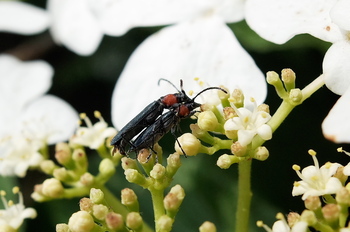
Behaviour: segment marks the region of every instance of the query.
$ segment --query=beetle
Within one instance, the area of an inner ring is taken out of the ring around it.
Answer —
[[[165,81],[171,84],[174,88],[178,90],[178,93],[168,94],[151,103],[147,106],[136,116],[120,130],[116,136],[111,140],[111,146],[114,146],[112,154],[114,154],[117,149],[122,155],[126,155],[126,149],[128,145],[133,146],[130,142],[134,137],[147,127],[153,124],[159,116],[163,113],[164,109],[170,109],[175,105],[179,103],[190,102],[192,99],[188,97],[186,93],[183,89],[183,82],[184,81],[180,80],[180,85],[181,91],[177,89],[175,85],[169,81],[162,78],[158,80],[158,85],[161,81]]]
[[[201,106],[201,104],[194,102],[195,98],[205,91],[212,89],[218,89],[226,93],[228,93],[224,89],[217,87],[210,87],[205,89],[200,92],[193,98],[191,100],[184,103],[180,103],[174,104],[172,108],[167,112],[161,115],[153,124],[149,126],[143,131],[138,136],[132,144],[131,149],[133,151],[139,152],[142,149],[147,148],[151,149],[155,153],[156,153],[153,149],[154,144],[158,142],[162,137],[170,131],[175,137],[177,142],[185,157],[187,157],[175,135],[175,131],[177,127],[181,120],[187,118],[191,116],[197,112],[195,109]]]

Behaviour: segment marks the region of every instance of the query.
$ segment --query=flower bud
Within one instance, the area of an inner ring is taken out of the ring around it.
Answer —
[[[223,110],[223,115],[225,120],[227,120],[237,116],[237,114],[233,108],[231,107],[225,107]]]
[[[105,158],[100,162],[99,169],[100,174],[103,175],[104,179],[107,181],[115,172],[116,171],[113,163],[109,158]]]
[[[90,186],[94,183],[94,179],[95,180],[93,175],[87,172],[88,173],[84,173],[80,178],[80,183],[85,186]]]
[[[339,166],[336,172],[333,176],[339,179],[344,186],[348,178],[348,176],[344,174],[344,166],[340,166],[340,168]]]
[[[327,204],[322,208],[322,212],[324,217],[327,222],[331,223],[339,219],[340,211],[340,207],[338,205],[334,204]]]
[[[341,204],[349,206],[350,204],[350,194],[349,190],[344,187],[339,190],[338,191],[336,194],[336,200],[338,204]]]
[[[218,121],[215,115],[212,111],[203,111],[205,112],[201,112],[198,116],[198,125],[200,128],[201,129],[205,131],[215,131],[215,130],[218,125]]]
[[[298,213],[294,212],[290,212],[287,217],[288,224],[291,228],[292,227],[300,220],[300,215]]]
[[[309,196],[304,202],[306,208],[312,211],[315,211],[321,207],[321,202],[318,196]]]
[[[224,89],[227,93],[226,93],[223,91],[217,91],[219,99],[222,100],[224,100],[228,98],[229,96],[229,89],[222,85],[220,85],[220,88]]]
[[[93,212],[92,211],[92,208],[94,204],[93,203],[90,198],[85,197],[81,199],[80,198],[79,205],[81,211],[85,211],[89,213]]]
[[[141,216],[138,212],[132,212],[128,214],[126,218],[126,226],[132,230],[137,231],[141,231],[143,224],[143,220]]]
[[[133,190],[128,188],[126,188],[121,191],[121,203],[127,207],[130,211],[138,212],[139,210],[139,204],[137,196]]]
[[[241,89],[234,89],[234,91],[232,93],[230,98],[229,99],[230,103],[237,107],[238,108],[243,107],[244,105],[244,97],[243,93]]]
[[[81,172],[86,172],[88,164],[88,163],[85,151],[81,149],[76,149],[73,151],[72,158],[75,164],[77,169]]]
[[[253,158],[254,158],[261,161],[265,161],[269,156],[269,152],[265,146],[261,146],[257,148],[256,147],[255,153],[254,151]]]
[[[56,232],[69,232],[69,226],[67,224],[61,223],[59,224],[57,224],[56,227]],[[0,230],[0,231],[4,231],[2,230]]]
[[[299,89],[291,89],[291,90],[289,94],[289,99],[295,104],[299,104],[301,103],[303,99],[303,95],[301,90]]]
[[[136,160],[126,157],[124,157],[121,159],[122,163],[122,167],[124,170],[131,169],[138,169],[138,167],[136,161]]]
[[[269,84],[274,86],[277,85],[282,85],[282,83],[279,76],[276,72],[272,71],[270,71],[266,73],[266,79]]]
[[[165,167],[158,163],[155,165],[154,166],[152,170],[151,169],[150,175],[151,177],[157,180],[159,180],[163,178],[164,178],[165,174]]]
[[[109,210],[106,206],[101,204],[96,204],[98,205],[93,205],[92,212],[93,212],[93,216],[99,220],[104,220],[106,217],[109,211]]]
[[[45,160],[40,163],[40,168],[44,173],[48,175],[52,175],[54,170],[56,169],[54,168],[58,168],[57,167],[53,161],[51,160]]]
[[[54,178],[50,178],[45,180],[42,185],[42,192],[43,194],[52,198],[59,198],[63,195],[64,191],[64,189],[60,181]]]
[[[173,223],[173,219],[166,215],[162,215],[156,222],[157,226],[158,229],[159,227],[159,231],[171,231]]]
[[[233,155],[223,154],[225,155],[221,155],[217,161],[217,166],[218,166],[222,169],[227,169],[234,163],[238,162],[238,157]]]
[[[64,166],[68,165],[71,161],[72,159],[71,155],[71,151],[68,144],[66,143],[57,143],[55,149],[55,157],[59,164],[63,165]]]
[[[69,220],[68,224],[70,231],[75,232],[91,231],[94,227],[95,223],[93,218],[88,212],[84,211],[79,211],[75,213],[69,218]]]
[[[295,84],[296,76],[295,72],[291,69],[286,68],[284,69],[283,69],[281,74],[281,78],[284,83],[286,90],[289,91],[295,88]]]
[[[112,212],[111,212],[107,214],[106,219],[106,223],[108,228],[116,231],[122,229],[124,226],[124,222],[122,216],[122,215]]]
[[[149,162],[151,166],[153,164],[151,163],[155,163],[151,161],[152,157],[152,153],[151,153],[150,149],[145,148],[143,149],[142,149],[138,152],[137,159],[138,160],[140,164],[145,165],[149,164]]]
[[[187,156],[194,156],[198,154],[199,152],[201,147],[201,143],[193,134],[189,133],[186,133],[184,134],[178,138],[178,142],[175,143],[175,149],[179,154],[183,154],[183,150],[185,152]],[[178,143],[180,143],[182,148],[182,149],[180,148]]]
[[[303,221],[307,222],[307,224],[311,226],[317,223],[317,219],[315,213],[312,211],[308,210],[304,210],[301,215],[300,218]]]
[[[216,227],[212,222],[206,221],[199,227],[199,231],[202,232],[216,232],[217,230],[216,231]]]
[[[170,192],[168,193],[164,199],[164,206],[167,211],[167,215],[173,218],[174,218],[179,209],[179,208],[182,203],[185,196],[185,193],[183,188],[179,185],[175,185],[175,186],[171,188]]]
[[[63,181],[61,182],[66,182],[73,181],[72,177],[69,173],[69,172],[66,168],[63,167],[55,169],[53,173],[53,177],[54,177],[58,180]]]
[[[103,202],[104,202],[104,192],[103,194],[102,190],[94,188],[91,188],[90,191],[90,197],[91,201],[95,204],[99,204]]]
[[[235,156],[241,157],[246,155],[247,147],[245,146],[241,146],[241,145],[238,141],[234,143],[231,146],[231,150],[232,154],[237,155]]]
[[[146,182],[146,181],[145,177],[136,170],[134,169],[126,169],[124,172],[125,175],[127,180],[131,183],[134,183],[143,186]]]
[[[260,104],[262,105],[259,105],[257,109],[259,110],[257,111],[262,111],[267,113],[270,114],[270,112],[269,105],[265,104]]]
[[[172,154],[171,153],[167,159],[166,173],[170,178],[174,176],[178,169],[181,165],[181,161],[180,156],[177,152]]]

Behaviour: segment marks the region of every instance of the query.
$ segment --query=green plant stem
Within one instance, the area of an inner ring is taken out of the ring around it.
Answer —
[[[104,195],[107,205],[111,207],[113,211],[120,214],[121,214],[124,219],[129,212],[124,205],[121,204],[120,200],[115,197],[115,195],[110,192],[106,187],[102,186],[98,188],[101,189],[103,191]],[[154,232],[154,230],[149,227],[145,222],[143,225],[143,232]]]
[[[236,214],[236,220],[235,231],[238,232],[248,232],[249,226],[250,207],[252,195],[251,188],[251,168],[252,160],[250,159],[240,162],[239,161],[238,172],[239,170],[238,181],[238,198]]]
[[[149,188],[149,190],[151,194],[153,206],[155,222],[156,228],[155,226],[156,231],[160,231],[159,230],[157,227],[157,222],[160,217],[165,214],[165,210],[163,202],[164,199],[163,190],[153,189],[155,188]]]
[[[252,195],[251,188],[251,165],[252,161],[250,159],[239,162],[238,191],[237,207],[236,216],[236,225],[235,232],[247,232],[249,227],[249,223],[250,207]],[[324,85],[324,80],[323,75],[321,75],[302,90],[302,99],[299,103],[291,102],[289,98],[284,99],[280,106],[275,113],[268,123],[271,127],[273,132],[277,130],[277,129],[287,117],[295,107],[303,102]],[[260,146],[265,142],[260,136],[256,136],[252,142],[252,150]]]

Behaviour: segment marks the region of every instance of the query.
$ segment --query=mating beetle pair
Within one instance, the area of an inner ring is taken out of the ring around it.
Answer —
[[[224,89],[217,87],[210,87],[205,89],[200,92],[193,98],[189,98],[183,89],[183,82],[180,80],[181,91],[176,88],[171,82],[165,79],[159,79],[158,85],[160,81],[166,81],[171,84],[174,88],[178,90],[178,93],[166,95],[151,103],[147,106],[135,117],[119,131],[117,135],[111,140],[111,145],[114,146],[113,153],[117,150],[123,155],[127,155],[127,152],[132,151],[138,152],[142,149],[146,148],[151,149],[154,153],[153,145],[159,141],[164,135],[170,131],[175,137],[175,130],[181,120],[189,117],[195,113],[194,109],[202,105],[193,101],[202,93],[211,89],[218,89],[226,93]],[[164,109],[168,109],[169,111],[163,114]],[[182,150],[182,148],[180,144],[176,138],[176,140]],[[131,140],[137,135],[138,135],[134,141]],[[186,156],[185,152],[182,153]],[[126,149],[130,147],[128,151]]]

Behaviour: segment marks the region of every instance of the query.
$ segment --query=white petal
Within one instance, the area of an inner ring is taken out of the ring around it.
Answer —
[[[53,22],[51,29],[52,34],[57,43],[62,43],[70,49],[80,55],[90,55],[96,50],[103,36],[103,34],[96,18],[85,0],[48,0],[48,9],[52,15]]]
[[[333,42],[342,39],[342,35],[337,25],[333,23],[329,15],[329,12],[337,1],[338,0],[282,0],[248,0],[246,6],[246,19],[249,26],[262,37],[265,39],[278,44],[284,43],[293,37],[298,34],[308,33],[323,40]]]
[[[325,119],[322,124],[322,128],[324,136],[328,139],[336,143],[350,143],[350,123],[349,119],[350,115],[350,87],[343,96],[338,100],[329,113]]]
[[[274,232],[289,232],[290,230],[289,226],[283,221],[281,220],[276,221],[273,225],[272,230]]]
[[[291,232],[306,232],[308,230],[308,226],[307,222],[303,221],[300,221],[296,223],[292,228]]]
[[[328,50],[324,58],[323,67],[324,79],[327,87],[333,92],[340,95],[344,94],[350,86],[350,69],[349,65],[350,61],[350,43],[344,40],[333,44]]]
[[[180,79],[184,79],[184,90],[199,90],[200,88],[195,82],[191,81],[194,77],[198,77],[209,86],[216,86],[223,85],[231,89],[238,88],[242,89],[248,100],[251,95],[259,102],[264,101],[266,94],[266,83],[263,75],[249,55],[240,45],[229,28],[225,24],[222,20],[214,17],[210,17],[183,23],[163,29],[150,37],[139,46],[130,58],[122,74],[119,79],[113,94],[112,101],[112,117],[114,125],[120,128],[128,122],[132,117],[136,115],[148,104],[166,94],[176,92],[173,87],[166,83],[162,83],[161,87],[157,86],[158,78],[165,78],[178,85]]]
[[[121,35],[133,27],[166,25],[196,18],[204,15],[211,14],[219,15],[224,18],[226,22],[236,22],[243,19],[244,7],[244,0],[190,0],[150,0],[146,1],[142,0],[134,0],[120,1],[104,0],[95,4],[98,9],[98,15],[102,26],[105,33],[111,35]]]
[[[326,194],[333,194],[335,193],[343,187],[339,179],[335,177],[331,177],[326,184],[325,191]]]
[[[303,185],[304,181],[299,181],[298,183],[300,184],[296,186],[293,186],[292,192],[292,196],[296,196],[304,194],[307,190],[304,185],[304,183]]]
[[[74,132],[77,127],[77,123],[79,118],[77,112],[66,102],[61,99],[51,95],[46,95],[32,102],[24,111],[20,120],[19,126],[22,128],[33,131],[35,135],[39,135],[39,137],[45,137],[47,144],[52,144],[64,141],[68,139]]]
[[[50,21],[48,13],[44,10],[23,2],[17,1],[0,1],[0,31],[4,31],[26,35],[38,33],[48,28],[49,22]]]
[[[350,176],[350,162],[345,166],[344,167],[343,171],[344,175]]]
[[[43,61],[35,61],[23,62],[12,56],[8,55],[0,55],[0,111],[2,112],[0,115],[0,134],[3,134],[12,129],[13,124],[20,115],[23,107],[29,102],[46,92],[50,88],[53,71],[52,67],[47,63]]]
[[[272,137],[272,130],[270,126],[266,124],[265,124],[261,126],[257,129],[257,133],[262,139],[266,140],[270,140]]]
[[[255,135],[255,133],[250,130],[239,130],[238,133],[238,142],[239,142],[241,146],[245,146],[252,142],[252,140]]]
[[[332,19],[334,23],[335,23],[342,29],[349,31],[350,29],[350,16],[349,12],[350,6],[350,1],[346,0],[339,0],[332,9],[330,13]]]

